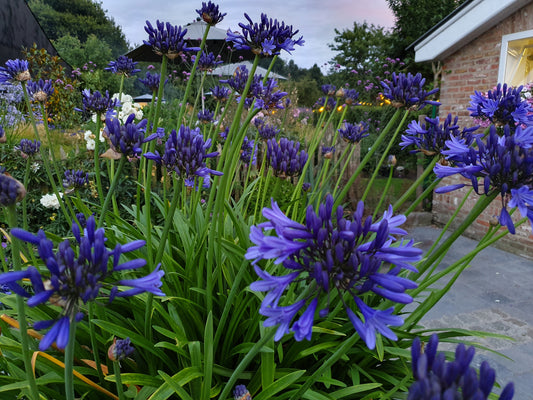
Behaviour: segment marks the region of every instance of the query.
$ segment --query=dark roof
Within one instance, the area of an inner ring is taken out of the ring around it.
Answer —
[[[7,60],[12,59],[22,58],[22,50],[25,48],[31,48],[35,42],[38,48],[44,48],[50,54],[54,56],[58,54],[56,50],[35,17],[27,4],[24,0],[2,0],[2,4],[0,7],[0,65],[4,65]]]

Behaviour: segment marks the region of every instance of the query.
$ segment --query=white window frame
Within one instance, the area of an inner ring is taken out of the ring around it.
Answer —
[[[503,35],[502,39],[499,64],[498,77],[498,83],[504,83],[505,75],[505,71],[507,59],[507,53],[509,45],[509,42],[522,39],[533,38],[533,30],[528,30],[526,31],[518,32],[511,34]]]

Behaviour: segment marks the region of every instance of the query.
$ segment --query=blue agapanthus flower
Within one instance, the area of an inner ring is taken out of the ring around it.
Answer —
[[[121,262],[121,256],[145,246],[145,241],[139,240],[124,244],[117,244],[114,249],[107,249],[106,244],[105,232],[103,228],[96,228],[96,221],[92,215],[87,220],[87,224],[82,233],[76,221],[72,225],[73,240],[65,240],[59,244],[56,251],[53,243],[41,229],[36,235],[14,227],[10,233],[16,238],[36,246],[39,256],[47,269],[38,269],[32,265],[23,271],[12,271],[0,274],[0,284],[8,284],[13,291],[28,298],[27,303],[31,308],[48,302],[61,308],[59,315],[54,319],[40,321],[33,323],[36,330],[51,328],[38,345],[41,351],[48,349],[55,341],[58,348],[64,349],[68,343],[70,327],[74,321],[80,321],[84,316],[82,305],[94,300],[104,294],[101,290],[104,286],[110,287],[109,302],[116,297],[123,297],[148,292],[158,296],[165,296],[160,288],[162,284],[161,279],[164,274],[158,267],[147,276],[135,279],[113,279],[112,275],[121,271],[140,269],[146,265],[146,259],[134,259]],[[30,293],[16,282],[28,278],[33,287]],[[133,288],[125,291],[119,291],[118,286],[128,286]]]
[[[40,150],[41,142],[37,140],[23,139],[22,138],[20,142],[18,145],[14,146],[14,149],[21,152],[22,153],[24,158],[28,157],[32,157],[38,154]]]
[[[195,187],[197,178],[203,178],[203,186],[206,188],[210,186],[210,175],[222,175],[222,172],[210,169],[206,165],[206,161],[217,156],[218,152],[207,153],[211,145],[211,139],[205,141],[199,128],[193,129],[182,125],[178,132],[172,130],[166,141],[163,155],[160,155],[157,151],[145,153],[143,156],[164,165],[168,172],[175,171],[184,181],[186,186],[191,187]]]
[[[473,188],[478,194],[492,195],[495,191],[501,193],[502,207],[499,219],[500,224],[507,227],[510,233],[515,234],[514,224],[507,210],[507,206],[517,207],[524,218],[528,217],[533,227],[533,126],[525,128],[517,125],[515,131],[507,125],[503,128],[503,134],[499,137],[496,126],[492,125],[487,136],[483,139],[478,137],[469,146],[464,139],[453,137],[446,141],[447,149],[441,152],[449,161],[451,165],[437,164],[434,169],[435,174],[440,178],[459,174],[470,180]],[[455,184],[435,189],[437,193],[443,193],[455,190],[467,185],[465,184]],[[481,179],[481,184],[477,181]]]
[[[213,26],[222,21],[226,13],[221,13],[219,10],[219,6],[214,4],[210,1],[206,2],[208,3],[202,2],[202,8],[196,10],[196,11],[203,21],[212,26]]]
[[[217,57],[211,52],[207,53],[203,51],[200,56],[198,61],[197,68],[198,70],[203,71],[211,71],[217,67],[217,66],[223,62],[224,61],[218,60],[217,61]],[[193,62],[195,57],[196,56],[193,56]]]
[[[392,80],[387,82],[381,80],[381,85],[384,87],[383,96],[390,100],[392,105],[397,108],[406,108],[412,110],[422,109],[425,105],[440,105],[440,103],[436,101],[428,100],[430,96],[438,92],[438,87],[427,92],[424,88],[425,80],[419,72],[415,75],[402,73],[397,74],[393,71],[392,76]]]
[[[226,102],[229,97],[231,93],[230,89],[223,86],[218,85],[211,88],[211,94],[214,99],[219,102]]]
[[[273,170],[274,175],[281,178],[285,178],[297,176],[301,174],[305,164],[308,159],[308,155],[306,151],[300,148],[300,143],[284,138],[280,138],[278,141],[274,138],[267,140],[267,159],[269,164]]]
[[[0,67],[0,83],[11,83],[24,82],[30,80],[31,78],[29,70],[29,65],[26,60],[14,59],[6,60],[5,67]]]
[[[249,139],[245,135],[241,149],[240,156],[240,160],[247,166],[251,165],[255,165],[257,160],[257,149],[255,145],[255,140]]]
[[[259,137],[264,140],[275,138],[277,136],[276,135],[282,130],[271,124],[267,124],[263,119],[259,118],[257,118],[254,122],[254,124],[258,130]]]
[[[97,90],[92,93],[89,89],[84,89],[82,92],[82,102],[84,111],[98,113],[104,115],[109,111],[114,109],[119,103],[118,99],[114,99],[110,96],[108,90],[103,94]]]
[[[361,140],[369,135],[368,131],[369,127],[367,123],[363,122],[357,124],[353,124],[346,122],[344,128],[339,129],[338,131],[342,139],[350,143],[357,143],[361,141]]]
[[[145,77],[145,79],[140,79],[139,77],[139,81],[144,84],[147,89],[151,92],[155,92],[158,90],[160,82],[160,74],[156,73],[151,73],[147,70]],[[165,85],[168,81],[168,80],[167,78],[164,83]]]
[[[319,109],[323,107],[328,111],[329,111],[333,110],[336,106],[337,105],[337,101],[332,97],[326,96],[328,97],[320,97],[317,101],[314,106]]]
[[[425,117],[426,123],[421,124],[416,120],[410,121],[405,135],[402,135],[402,140],[400,145],[403,149],[411,145],[416,148],[413,152],[421,152],[426,155],[432,155],[439,154],[446,147],[445,143],[449,140],[451,136],[455,137],[459,139],[464,139],[466,145],[470,146],[475,138],[483,135],[474,133],[480,126],[464,128],[460,131],[458,124],[458,117],[456,116],[453,121],[450,113],[441,124],[439,117],[433,118]]]
[[[267,56],[279,55],[282,49],[290,53],[294,50],[295,45],[302,46],[304,42],[303,37],[295,40],[294,38],[299,31],[293,31],[293,27],[284,24],[284,22],[279,23],[276,19],[268,18],[266,14],[261,14],[261,23],[254,23],[246,13],[244,15],[249,24],[239,23],[243,33],[228,30],[227,34],[226,41],[234,43],[234,47],[239,50],[249,50],[258,55]]]
[[[21,201],[26,195],[26,191],[23,184],[16,179],[5,173],[5,171],[0,173],[0,206],[6,207],[13,205],[17,202]]]
[[[51,80],[44,80],[40,79],[37,82],[33,81],[28,81],[26,86],[29,96],[33,101],[41,103],[45,103],[49,97],[53,94],[54,90]]]
[[[466,108],[470,111],[472,117],[486,118],[496,125],[501,126],[508,124],[514,127],[516,124],[533,125],[533,109],[528,102],[521,97],[522,86],[515,88],[510,87],[505,84],[498,84],[494,90],[488,90],[486,97],[483,93],[476,91],[471,97],[470,107]]]
[[[266,317],[264,326],[278,326],[275,341],[292,331],[296,340],[310,339],[317,308],[321,317],[327,317],[332,291],[339,292],[337,297],[343,302],[349,319],[370,350],[375,347],[376,331],[392,340],[398,339],[388,326],[402,326],[402,318],[392,314],[393,308],[382,310],[371,307],[367,302],[377,303],[382,298],[401,303],[410,303],[413,299],[404,291],[417,287],[416,283],[400,276],[403,269],[416,271],[412,263],[421,260],[422,250],[413,247],[413,242],[396,241],[396,236],[408,233],[399,227],[406,219],[404,215],[393,216],[391,206],[379,221],[374,222],[371,216],[364,218],[364,204],[360,201],[352,218],[346,218],[342,206],[333,211],[334,200],[330,194],[320,206],[317,213],[311,205],[307,209],[305,222],[301,224],[286,217],[273,200],[271,208],[263,208],[263,214],[267,221],[257,226],[251,226],[250,239],[256,245],[249,248],[245,257],[253,261],[256,272],[261,280],[251,284],[252,291],[267,291],[259,312]],[[273,259],[275,264],[280,264],[287,270],[287,274],[278,276],[261,269],[256,263],[263,259]],[[281,305],[283,293],[290,291],[296,296],[304,296],[292,305]],[[350,294],[356,307],[354,312],[348,302],[344,301],[346,291]],[[311,286],[312,290],[306,291],[306,286]],[[390,264],[390,268],[382,268]]]
[[[135,67],[139,62],[135,62],[130,58],[124,55],[120,55],[116,60],[117,61],[112,61],[108,63],[108,67],[104,68],[104,70],[112,72],[112,73],[127,76],[132,76],[141,71],[141,70]]]
[[[241,65],[236,68],[232,76],[227,79],[221,80],[220,79],[220,83],[224,83],[231,87],[234,91],[238,93],[242,93],[245,88],[248,78],[249,72],[245,65]]]
[[[415,381],[409,389],[407,400],[488,400],[495,382],[495,370],[491,368],[487,361],[483,361],[479,370],[479,375],[471,363],[475,354],[474,346],[467,349],[462,343],[456,347],[454,361],[447,361],[444,353],[437,353],[438,341],[438,336],[433,334],[422,352],[421,340],[417,337],[413,340],[412,349],[412,370]],[[514,386],[512,382],[506,385],[500,395],[498,400],[512,400],[514,393]]]
[[[158,136],[157,132],[145,138],[144,136],[146,129],[147,121],[145,118],[137,124],[134,124],[135,114],[130,114],[123,125],[117,118],[106,118],[106,132],[110,140],[112,146],[115,151],[129,157],[138,157],[142,152],[142,144],[154,139]]]
[[[325,96],[334,96],[336,93],[336,86],[331,84],[325,84],[321,86],[321,89]]]
[[[108,352],[108,358],[112,361],[119,361],[124,359],[128,357],[133,354],[135,350],[131,343],[130,337],[129,339],[128,337],[124,339],[118,339],[114,338],[113,344],[109,347]]]
[[[274,79],[269,78],[264,84],[262,80],[254,81],[251,86],[249,96],[244,103],[249,108],[253,102],[254,109],[262,109],[268,111],[278,109],[284,109],[284,99],[287,93],[278,89],[278,82]]]
[[[204,123],[209,123],[213,121],[214,113],[214,112],[208,109],[203,109],[205,110],[200,110],[197,115],[198,121]]]
[[[148,40],[142,42],[146,45],[150,46],[156,54],[165,56],[170,59],[174,59],[184,52],[191,51],[198,51],[201,49],[197,47],[189,47],[185,41],[185,36],[187,32],[187,29],[173,25],[168,22],[164,23],[157,20],[155,29],[150,22],[146,21],[145,31],[148,33]]]
[[[65,171],[64,176],[63,183],[63,187],[69,191],[77,190],[82,188],[89,184],[89,178],[88,174],[82,170],[76,170],[72,169],[72,170],[69,169]]]

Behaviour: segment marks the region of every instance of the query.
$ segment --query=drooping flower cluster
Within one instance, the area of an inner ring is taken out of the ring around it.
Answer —
[[[258,130],[258,133],[261,139],[266,140],[270,139],[275,138],[277,134],[282,130],[278,128],[271,124],[267,124],[263,119],[257,118],[254,122],[254,124]]]
[[[207,4],[204,2],[202,2],[202,7],[196,11],[203,21],[212,26],[213,26],[222,21],[226,13],[220,13],[218,5],[216,5],[210,1],[208,1]]]
[[[41,142],[37,140],[23,139],[22,138],[20,142],[18,145],[14,146],[14,149],[21,152],[23,157],[25,158],[34,156],[39,153]]]
[[[507,84],[498,84],[496,88],[487,92],[486,97],[483,93],[476,91],[471,97],[470,107],[466,108],[471,112],[471,117],[484,118],[489,120],[497,126],[503,126],[507,124],[514,126],[518,124],[533,125],[533,109],[527,100],[522,99],[521,93],[522,86],[516,88],[508,87]]]
[[[269,164],[272,168],[275,176],[283,178],[298,176],[301,174],[304,166],[308,159],[308,155],[306,151],[302,149],[300,151],[300,143],[284,138],[280,138],[278,143],[275,138],[267,140],[267,159]]]
[[[406,108],[412,110],[422,109],[425,105],[440,105],[439,102],[430,100],[427,98],[438,92],[438,87],[427,92],[424,88],[425,80],[419,72],[415,75],[402,73],[396,74],[394,71],[391,76],[392,80],[387,82],[381,80],[381,85],[384,87],[383,96],[389,99],[394,107],[399,108]]]
[[[134,124],[135,114],[131,114],[123,125],[115,117],[114,119],[106,118],[106,132],[114,151],[122,154],[128,157],[138,157],[142,152],[142,144],[156,138],[155,133],[145,138],[144,136],[147,120],[145,119],[137,124]]]
[[[151,92],[155,92],[158,90],[160,82],[160,74],[156,73],[151,74],[148,70],[146,73],[145,79],[140,79],[139,77],[139,81],[144,84],[147,89]],[[167,78],[164,83],[166,84],[169,80]]]
[[[214,113],[215,112],[208,110],[210,109],[203,109],[205,110],[200,110],[197,115],[198,121],[202,123],[209,123],[213,121]]]
[[[211,169],[206,166],[206,160],[217,156],[218,152],[207,153],[211,145],[211,139],[205,141],[199,128],[193,129],[182,125],[178,132],[172,130],[165,144],[165,149],[162,157],[156,150],[154,153],[150,152],[143,154],[147,158],[153,160],[164,165],[167,170],[176,172],[184,181],[186,186],[191,187],[196,187],[195,181],[198,177],[203,179],[203,187],[210,187],[210,174],[215,175],[222,175],[222,172],[216,171]]]
[[[68,342],[71,325],[74,321],[80,321],[84,315],[80,305],[93,301],[102,294],[100,289],[105,286],[110,286],[109,302],[115,298],[135,295],[145,292],[149,292],[159,296],[165,296],[160,288],[162,284],[161,279],[164,274],[158,267],[146,277],[135,279],[111,280],[111,275],[117,272],[142,268],[147,264],[145,259],[134,259],[124,262],[120,261],[121,255],[134,251],[144,246],[145,242],[140,240],[122,245],[117,244],[113,250],[106,247],[105,232],[103,228],[96,228],[96,221],[92,215],[87,220],[87,225],[82,234],[77,223],[72,224],[73,241],[65,240],[59,244],[56,251],[53,243],[41,229],[36,235],[15,227],[10,231],[14,237],[36,246],[39,256],[44,262],[46,270],[30,266],[26,270],[6,272],[0,275],[0,284],[7,284],[15,293],[28,297],[27,304],[32,307],[49,302],[62,308],[57,319],[39,321],[34,324],[36,330],[51,328],[38,345],[41,351],[47,350],[55,340],[58,348],[65,348]],[[26,278],[31,282],[33,291],[30,293],[16,282]],[[118,286],[128,286],[132,288],[119,293]]]
[[[231,92],[231,90],[230,89],[223,86],[218,85],[212,88],[211,89],[211,93],[214,99],[219,102],[224,102],[228,99]]]
[[[267,56],[279,55],[282,49],[290,53],[294,50],[295,45],[303,46],[304,41],[302,36],[298,39],[293,39],[299,31],[293,31],[292,26],[288,26],[283,22],[279,23],[276,19],[268,18],[266,14],[261,14],[261,23],[254,23],[246,13],[244,15],[249,24],[239,23],[243,33],[228,30],[227,34],[226,41],[233,42],[236,49],[243,50],[249,50],[258,55]]]
[[[353,124],[346,122],[344,128],[339,129],[340,136],[347,142],[352,143],[357,143],[361,141],[365,137],[369,136],[368,130],[369,128],[368,124],[364,122],[357,124]]]
[[[6,207],[13,205],[17,202],[21,201],[26,195],[26,191],[23,184],[16,179],[12,177],[4,172],[0,172],[0,206]]]
[[[39,81],[37,82],[29,80],[27,84],[27,89],[29,97],[34,101],[40,103],[45,103],[49,97],[53,94],[54,90],[52,85],[52,81],[39,79]]]
[[[491,368],[487,361],[483,361],[479,370],[479,377],[475,368],[470,365],[475,354],[474,346],[466,349],[463,343],[456,347],[454,361],[447,361],[444,353],[437,353],[438,341],[438,336],[433,334],[425,347],[425,352],[421,352],[421,342],[418,337],[413,340],[412,349],[412,369],[415,382],[411,385],[407,399],[412,400],[488,400],[495,382],[495,370]],[[499,400],[512,400],[514,393],[514,383],[508,383],[499,396]]]
[[[164,23],[157,20],[156,23],[156,28],[154,28],[150,22],[146,21],[145,31],[148,33],[148,40],[142,42],[151,47],[156,54],[165,56],[170,59],[173,59],[177,57],[182,53],[188,51],[197,51],[201,49],[194,47],[188,47],[185,41],[185,36],[187,32],[187,29],[173,25],[168,22]]]
[[[27,60],[14,59],[6,60],[5,67],[0,67],[0,83],[11,83],[24,82],[30,80],[31,78],[29,71],[29,66]]]
[[[496,191],[501,194],[502,202],[502,208],[499,219],[500,224],[507,227],[510,233],[515,234],[514,224],[507,210],[507,206],[518,208],[523,217],[528,217],[533,227],[533,127],[523,128],[518,125],[514,131],[507,124],[503,129],[502,137],[498,135],[496,127],[492,125],[486,138],[482,139],[478,137],[471,145],[467,145],[464,139],[453,137],[446,142],[447,150],[441,151],[453,165],[436,165],[434,170],[438,178],[459,174],[470,180],[473,188],[478,194],[490,195]],[[462,187],[467,184],[455,184],[435,189],[439,193],[445,193]],[[478,179],[482,179],[482,185],[479,184]]]
[[[324,317],[328,314],[329,300],[333,290],[340,292],[338,298],[343,301],[345,291],[351,295],[359,312],[355,313],[348,304],[344,304],[349,320],[370,349],[375,347],[376,331],[395,341],[397,336],[387,327],[403,325],[402,317],[392,315],[393,307],[386,310],[374,309],[365,302],[362,295],[370,293],[374,295],[366,298],[375,300],[383,298],[400,303],[409,303],[413,298],[404,292],[417,286],[414,282],[400,276],[403,269],[417,271],[411,264],[421,259],[422,251],[413,247],[413,242],[397,242],[394,235],[404,235],[408,233],[398,227],[407,219],[403,215],[393,216],[391,206],[380,221],[374,222],[371,216],[364,218],[364,204],[360,201],[352,218],[347,219],[341,206],[333,211],[334,199],[328,194],[325,203],[320,205],[316,213],[312,206],[307,207],[305,223],[301,224],[286,217],[273,200],[271,208],[263,208],[263,214],[268,221],[251,227],[250,238],[255,245],[249,248],[245,257],[254,261],[255,269],[261,280],[251,284],[251,290],[267,292],[260,309],[261,314],[268,317],[264,322],[265,326],[279,326],[275,336],[276,341],[293,330],[296,340],[310,339],[316,310],[320,303],[319,316]],[[282,264],[290,273],[280,276],[273,276],[258,267],[257,262],[263,259],[273,259],[275,264]],[[279,305],[285,290],[293,291],[297,298],[302,293],[302,299],[288,306]],[[297,314],[303,310],[301,316],[294,322]],[[306,291],[305,286],[311,286],[311,290]],[[275,233],[267,237],[269,231]],[[390,263],[390,268],[383,267]],[[321,300],[322,294],[327,298]]]
[[[245,136],[241,147],[240,160],[247,166],[256,164],[257,154],[257,150],[255,146],[255,142],[253,139],[249,139]]]
[[[405,135],[402,135],[402,141],[400,145],[403,149],[412,145],[417,148],[412,152],[421,152],[426,155],[433,155],[438,154],[446,148],[445,143],[452,136],[465,141],[465,145],[470,146],[475,138],[481,136],[473,133],[480,127],[476,126],[469,128],[465,128],[461,131],[457,123],[458,119],[457,115],[452,122],[452,116],[449,114],[440,125],[439,117],[433,118],[425,117],[426,124],[421,124],[415,120],[410,122]]]
[[[112,99],[107,91],[103,94],[96,90],[92,94],[89,89],[84,89],[82,92],[82,103],[85,111],[93,113],[104,115],[110,110],[117,106],[118,102],[118,99]]]
[[[245,106],[250,107],[253,102],[254,109],[263,109],[267,111],[277,109],[285,109],[283,101],[287,93],[278,89],[278,82],[274,79],[269,78],[264,84],[262,79],[255,80],[251,86],[249,96],[245,101]]]
[[[109,71],[115,74],[123,75],[127,77],[132,76],[141,71],[141,70],[135,67],[139,63],[134,61],[132,59],[124,55],[121,55],[114,61],[109,62],[108,67],[104,68],[104,70]]]
[[[211,71],[217,67],[217,65],[221,64],[222,62],[221,60],[217,60],[217,57],[211,52],[207,53],[203,51],[200,56],[198,61],[197,68],[198,70],[203,71]],[[195,57],[196,56],[193,56],[193,62]]]
[[[70,169],[65,171],[64,176],[63,182],[63,186],[68,192],[75,190],[80,189],[86,186],[89,182],[89,178],[88,174],[82,170],[78,170]]]

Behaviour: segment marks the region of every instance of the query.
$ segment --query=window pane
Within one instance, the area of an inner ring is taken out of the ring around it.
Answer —
[[[505,82],[513,86],[518,86],[533,81],[533,38],[526,38],[508,42],[508,45],[505,74]]]

